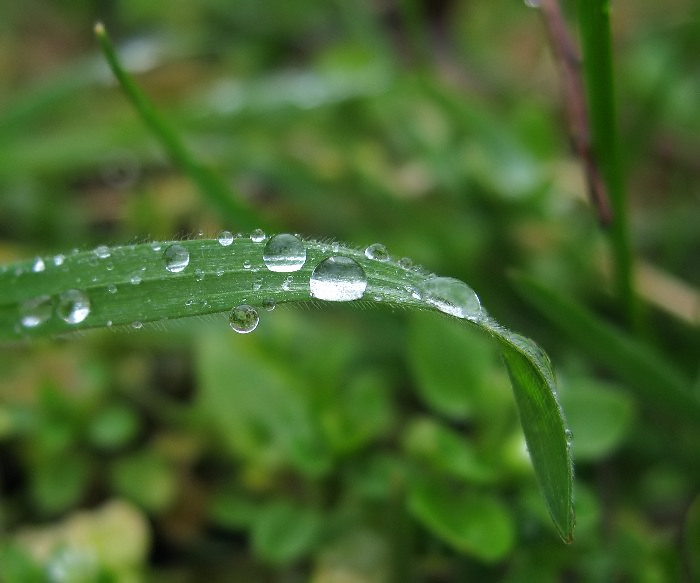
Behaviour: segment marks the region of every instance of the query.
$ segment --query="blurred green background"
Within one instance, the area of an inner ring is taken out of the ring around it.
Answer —
[[[222,317],[129,333],[97,332],[70,339],[2,347],[0,354],[0,581],[201,581],[361,583],[392,581],[671,581],[700,579],[700,420],[664,409],[665,387],[648,380],[643,364],[665,371],[700,398],[698,308],[700,261],[700,9],[692,0],[613,2],[615,72],[624,171],[629,192],[633,250],[638,261],[636,290],[645,303],[645,325],[635,333],[625,332],[621,308],[609,292],[608,245],[586,200],[582,170],[570,153],[559,83],[539,12],[516,0],[365,0],[62,1],[25,0],[0,6],[0,262],[105,244],[215,233],[240,226],[210,208],[184,173],[173,167],[113,81],[91,33],[98,18],[106,24],[128,68],[193,150],[257,211],[259,226],[365,245],[378,241],[438,273],[469,281],[496,319],[540,342],[555,362],[576,451],[578,528],[572,546],[558,541],[533,478],[508,381],[496,348],[486,338],[433,315],[342,307],[282,307],[264,316],[254,335],[233,335]],[[571,323],[571,311],[527,300],[509,274],[522,273],[585,311],[584,319],[622,337],[628,352]],[[575,2],[562,3],[575,32]]]

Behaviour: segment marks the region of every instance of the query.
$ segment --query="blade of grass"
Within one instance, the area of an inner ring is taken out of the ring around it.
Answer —
[[[361,301],[419,310],[433,309],[458,317],[467,325],[473,325],[497,339],[501,346],[511,376],[522,423],[534,468],[553,521],[562,539],[572,541],[574,524],[573,493],[573,465],[564,418],[557,399],[554,375],[548,358],[533,342],[509,331],[483,313],[468,320],[463,312],[451,311],[449,302],[434,302],[435,280],[420,270],[404,267],[392,258],[369,259],[363,251],[341,245],[309,240],[303,241],[306,259],[301,268],[291,273],[271,271],[264,261],[265,243],[257,238],[239,237],[226,247],[215,240],[200,239],[187,241],[98,248],[63,256],[37,258],[0,269],[0,342],[50,336],[93,328],[131,325],[138,328],[145,323],[223,312],[241,304],[263,306],[267,303],[315,301],[310,292],[310,283],[315,268],[328,257],[338,255],[353,260],[365,273],[367,285]],[[182,259],[175,273],[167,269],[167,259],[175,248]],[[76,297],[82,304],[82,315],[75,319],[65,317],[76,304]]]
[[[578,0],[579,23],[582,43],[583,62],[590,123],[593,155],[601,169],[609,193],[612,210],[610,237],[615,263],[615,282],[616,292],[629,324],[634,327],[640,327],[640,305],[633,291],[633,266],[629,232],[627,200],[620,162],[615,100],[610,23],[610,0]]]
[[[194,181],[207,201],[229,221],[244,229],[254,228],[260,221],[256,214],[242,199],[240,195],[234,195],[229,187],[210,169],[195,159],[179,136],[176,131],[156,109],[120,63],[115,50],[102,23],[96,23],[95,34],[101,49],[113,73],[130,101],[147,126],[153,133],[174,163]]]
[[[530,278],[519,276],[514,278],[516,290],[527,302],[572,339],[595,360],[606,367],[629,385],[650,409],[659,410],[692,423],[697,423],[700,418],[700,401],[690,391],[691,383],[671,364],[641,341],[603,321],[590,311]]]

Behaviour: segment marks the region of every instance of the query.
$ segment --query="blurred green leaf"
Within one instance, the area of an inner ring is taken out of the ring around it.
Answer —
[[[492,483],[497,475],[493,464],[487,463],[480,459],[471,443],[463,436],[434,420],[427,418],[415,420],[405,429],[404,446],[408,454],[422,460],[434,468],[442,471],[449,475],[475,483]]]
[[[261,557],[275,564],[285,564],[296,560],[306,555],[318,541],[321,533],[322,520],[318,512],[287,501],[275,501],[261,509],[255,518],[255,522],[252,529],[252,542],[254,551]]]
[[[158,512],[164,510],[172,501],[177,491],[176,477],[168,462],[159,454],[151,449],[145,449],[137,453],[119,458],[113,465],[111,469],[111,483],[115,491],[138,504],[147,510]]]
[[[493,350],[489,342],[475,331],[452,320],[437,318],[430,314],[415,314],[411,317],[408,341],[408,361],[417,382],[416,386],[421,397],[428,406],[451,419],[469,419],[479,410],[480,404],[484,398],[484,383],[492,360]]]
[[[501,559],[509,553],[515,541],[515,535],[512,519],[505,506],[496,497],[467,490],[451,488],[447,485],[416,478],[409,486],[408,506],[412,515],[456,550],[473,556],[486,562],[494,562]]]
[[[249,463],[266,469],[275,469],[289,462],[304,473],[315,476],[328,470],[330,462],[329,453],[315,421],[311,416],[308,404],[288,373],[275,362],[274,355],[259,352],[259,348],[241,336],[212,331],[199,337],[197,344],[200,385],[199,402],[200,411],[213,424],[228,449]]]
[[[96,447],[106,450],[115,449],[123,446],[133,439],[139,429],[139,419],[136,412],[127,406],[114,404],[99,412],[91,421],[89,429],[89,438]]]
[[[84,454],[76,452],[69,452],[57,456],[42,459],[35,468],[32,481],[32,494],[38,507],[50,514],[61,512],[74,505],[79,501],[84,492],[91,474],[91,466],[90,461]]]
[[[627,435],[633,421],[635,411],[633,401],[616,386],[582,379],[570,381],[561,393],[561,399],[573,436],[573,445],[576,458],[580,460],[593,460],[602,458],[614,452]]]

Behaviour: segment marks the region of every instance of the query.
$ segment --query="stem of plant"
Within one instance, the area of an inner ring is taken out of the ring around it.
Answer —
[[[629,229],[628,205],[620,162],[617,123],[615,108],[610,21],[610,0],[578,0],[578,9],[582,43],[584,71],[586,83],[594,156],[600,168],[610,196],[612,211],[610,237],[615,267],[615,288],[629,325],[638,330],[641,326],[640,305],[633,288],[633,265]]]

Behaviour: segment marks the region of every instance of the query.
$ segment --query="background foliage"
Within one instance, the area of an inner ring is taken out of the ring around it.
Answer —
[[[504,580],[675,580],[700,576],[700,473],[698,335],[700,91],[700,14],[690,0],[663,3],[616,1],[612,12],[622,169],[630,196],[631,241],[643,316],[634,331],[626,328],[625,309],[611,293],[610,248],[587,203],[580,165],[569,153],[558,81],[538,12],[516,1],[340,2],[265,0],[152,3],[30,0],[3,6],[0,41],[0,254],[1,262],[102,244],[249,228],[208,205],[187,177],[172,165],[112,81],[91,33],[95,19],[106,22],[130,70],[190,146],[254,209],[259,226],[366,244],[378,241],[437,272],[469,281],[498,320],[539,340],[556,363],[577,460],[577,540],[567,547],[556,538],[533,478],[510,388],[496,348],[484,337],[433,315],[324,306],[322,310],[283,308],[265,314],[254,335],[233,335],[222,318],[123,333],[102,332],[62,341],[3,346],[0,361],[0,580],[12,581],[288,581],[341,582]],[[567,2],[563,5],[574,30],[577,10]]]

